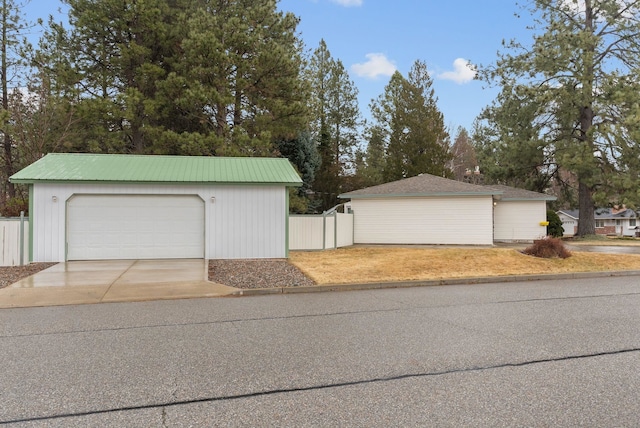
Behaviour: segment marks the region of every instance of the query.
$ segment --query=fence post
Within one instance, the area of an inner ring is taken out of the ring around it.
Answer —
[[[339,212],[335,211],[334,214],[334,248],[337,249],[339,248],[338,244],[339,232],[339,228],[338,230],[339,224]]]
[[[19,249],[20,253],[19,258],[20,262],[20,266],[24,266],[24,215],[24,211],[20,211],[20,242]]]
[[[323,212],[322,216],[323,218],[323,228],[322,232],[323,244],[322,250],[325,250],[326,248],[326,212]]]

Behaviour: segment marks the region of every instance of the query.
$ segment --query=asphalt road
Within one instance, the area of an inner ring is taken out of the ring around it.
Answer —
[[[38,427],[327,426],[412,426],[640,426],[640,276],[605,279],[550,281],[265,296],[0,310],[0,425]]]

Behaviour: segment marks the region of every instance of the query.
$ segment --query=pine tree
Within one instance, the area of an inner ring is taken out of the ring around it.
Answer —
[[[450,168],[456,180],[463,181],[470,171],[474,171],[475,167],[478,166],[478,162],[473,144],[471,142],[471,138],[467,130],[463,127],[458,127],[451,150],[452,159]]]
[[[279,151],[281,155],[289,159],[291,163],[295,166],[303,181],[303,185],[294,190],[290,190],[290,196],[296,198],[296,204],[292,203],[292,199],[290,199],[290,208],[291,212],[301,213],[312,212],[316,208],[308,197],[308,193],[311,189],[315,179],[321,160],[316,143],[309,131],[299,132],[296,138],[284,138],[276,142]]]
[[[559,169],[565,169],[577,177],[580,215],[577,234],[581,236],[595,233],[594,211],[596,203],[604,203],[616,195],[622,195],[624,203],[638,203],[636,157],[638,140],[635,131],[640,124],[640,94],[637,71],[640,67],[640,1],[598,0],[568,1],[538,0],[533,2],[531,12],[535,19],[533,44],[529,46],[514,41],[505,44],[505,52],[501,53],[495,66],[483,70],[484,78],[503,87],[503,97],[493,109],[498,113],[488,117],[499,138],[512,134],[518,134],[519,125],[509,122],[519,107],[515,97],[520,98],[531,112],[531,121],[537,134],[531,137],[528,142],[540,141],[546,155],[551,154]]]
[[[318,150],[322,159],[314,186],[314,190],[322,199],[321,209],[326,210],[339,203],[337,195],[344,190],[345,177],[354,171],[355,151],[359,136],[358,131],[360,116],[357,99],[357,91],[341,61],[332,58],[324,40],[321,40],[319,47],[315,50],[310,60],[306,73],[306,77],[311,89],[310,104],[311,118],[311,130],[318,143]]]
[[[368,127],[367,134],[367,146],[365,152],[360,153],[361,160],[358,163],[357,174],[360,187],[368,187],[384,183],[383,173],[385,169],[385,143],[383,135],[383,130],[376,126]]]
[[[68,150],[78,151],[204,155],[264,156],[275,154],[274,140],[293,136],[306,125],[306,89],[302,78],[301,45],[295,33],[298,20],[293,14],[278,12],[275,0],[228,0],[217,2],[206,0],[147,0],[140,2],[121,0],[64,0],[69,6],[69,30],[52,23],[41,47],[40,59],[43,65],[52,70],[56,86],[68,97],[75,97],[74,105],[79,119],[77,138],[69,141]]]
[[[492,106],[486,107],[474,124],[474,140],[480,168],[488,184],[503,184],[539,192],[544,192],[557,177],[559,171],[550,142],[543,138],[543,125],[536,120],[537,104],[517,93],[514,89],[505,86]]]
[[[1,99],[0,122],[0,132],[2,136],[2,165],[1,170],[2,184],[0,194],[3,206],[7,198],[14,198],[16,194],[15,184],[9,182],[8,178],[19,169],[19,165],[14,148],[16,143],[11,118],[14,112],[11,100],[13,92],[18,91],[20,86],[25,84],[19,80],[26,74],[26,51],[30,48],[24,36],[31,25],[25,21],[21,13],[21,5],[12,0],[1,0],[0,7],[0,93]]]
[[[449,137],[444,125],[444,117],[437,107],[437,100],[425,62],[415,61],[406,79],[397,71],[393,74],[383,94],[371,103],[372,115],[381,137],[385,139],[386,155],[383,177],[386,182],[427,173],[440,176],[449,176],[451,173],[448,167],[451,157],[448,149]]]

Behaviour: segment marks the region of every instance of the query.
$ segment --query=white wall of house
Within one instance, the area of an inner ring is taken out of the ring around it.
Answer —
[[[371,244],[438,244],[467,245],[491,245],[493,241],[493,213],[492,196],[480,196],[420,197],[402,197],[390,198],[352,199],[351,204],[354,214],[354,243]]]
[[[596,219],[596,232],[598,228],[606,228],[612,231],[606,233],[613,233],[620,236],[635,236],[636,230],[635,228],[638,223],[637,219],[633,218],[621,218],[619,219]]]
[[[204,201],[205,214],[204,219],[205,247],[204,258],[209,259],[269,258],[286,258],[286,204],[287,192],[285,186],[235,185],[181,185],[127,184],[74,184],[38,183],[33,186],[33,211],[30,216],[33,223],[33,261],[42,262],[46,261],[59,262],[66,260],[67,220],[67,203],[73,195],[121,194],[126,195],[196,195]]]
[[[546,226],[541,226],[540,223],[546,221],[546,201],[496,201],[494,208],[494,240],[499,242],[520,241],[532,242],[535,239],[540,239],[546,235]]]

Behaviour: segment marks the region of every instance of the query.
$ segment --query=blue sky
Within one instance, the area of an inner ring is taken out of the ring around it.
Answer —
[[[342,61],[360,92],[359,98],[362,115],[367,118],[369,101],[382,93],[394,68],[405,75],[417,58],[425,61],[432,75],[439,108],[444,113],[445,125],[453,127],[464,126],[470,130],[473,121],[483,107],[491,103],[498,90],[486,88],[485,82],[468,80],[472,75],[464,66],[465,62],[487,65],[495,61],[503,39],[517,38],[523,41],[530,40],[531,34],[525,29],[529,21],[526,17],[518,19],[513,14],[523,12],[514,1],[497,0],[483,1],[398,0],[280,0],[280,9],[292,12],[301,19],[298,29],[308,49],[316,49],[320,40],[324,39],[333,57]]]
[[[473,75],[463,66],[468,61],[477,64],[488,65],[494,61],[503,39],[517,38],[522,41],[530,40],[531,34],[525,28],[529,21],[526,17],[518,19],[513,14],[523,12],[514,1],[500,0],[482,1],[400,0],[280,0],[279,9],[293,13],[301,19],[298,29],[307,49],[314,50],[323,38],[333,57],[342,61],[358,89],[361,112],[364,118],[369,117],[368,103],[382,93],[395,68],[405,75],[416,59],[424,60],[432,74],[439,108],[443,112],[446,125],[452,127],[463,126],[470,129],[473,121],[483,108],[491,102],[497,93],[497,88],[487,88],[486,83],[468,79]],[[32,0],[25,9],[28,19],[46,18],[51,13],[55,14],[61,3],[54,0]]]

